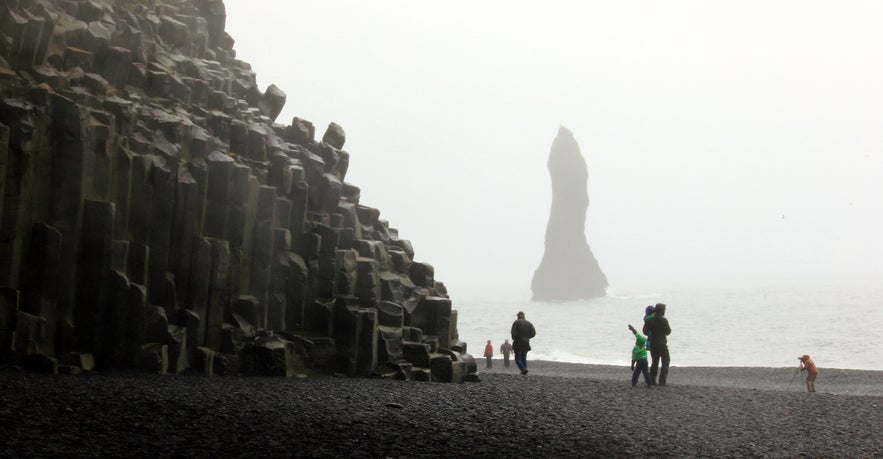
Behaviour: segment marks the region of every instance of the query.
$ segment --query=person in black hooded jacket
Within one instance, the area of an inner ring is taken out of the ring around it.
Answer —
[[[650,373],[653,384],[657,384],[657,373],[658,375],[658,385],[666,385],[670,361],[669,351],[667,345],[667,337],[671,332],[669,324],[665,317],[666,305],[662,303],[657,303],[655,307],[655,317],[648,318],[643,327],[643,333],[648,336],[652,336],[652,345],[650,349],[652,360]]]
[[[530,344],[530,339],[536,336],[536,332],[532,323],[525,319],[525,312],[518,312],[516,321],[512,324],[511,331],[511,336],[513,341],[512,346],[514,353],[514,359],[516,364],[521,371],[522,376],[528,374],[527,362],[526,358],[527,354],[531,349]]]

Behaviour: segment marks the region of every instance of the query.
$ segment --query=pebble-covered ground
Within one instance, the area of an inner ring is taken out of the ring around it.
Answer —
[[[791,382],[794,370],[754,368],[672,368],[668,387],[630,387],[628,368],[531,362],[531,374],[524,376],[498,362],[488,371],[480,360],[482,383],[452,384],[340,378],[296,379],[245,377],[156,376],[140,374],[91,374],[75,376],[54,376],[0,372],[0,457],[198,456],[205,457],[623,457],[636,456],[883,457],[883,372],[820,369],[817,394],[806,393],[799,376]]]

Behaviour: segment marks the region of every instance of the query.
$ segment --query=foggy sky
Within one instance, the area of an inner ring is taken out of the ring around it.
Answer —
[[[359,1],[227,0],[227,30],[236,41],[237,57],[253,65],[261,90],[274,83],[287,93],[287,103],[277,122],[289,124],[294,115],[314,122],[318,139],[332,120],[345,128],[351,161],[347,181],[362,188],[362,203],[375,208],[414,245],[417,260],[431,263],[454,299],[530,299],[530,280],[541,259],[552,191],[545,162],[560,124],[572,131],[589,166],[588,241],[616,293],[693,286],[876,284],[883,278],[883,52],[883,4],[872,1],[680,1],[554,2],[490,1]]]

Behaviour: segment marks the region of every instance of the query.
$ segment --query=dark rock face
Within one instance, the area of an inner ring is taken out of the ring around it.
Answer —
[[[589,202],[587,190],[587,165],[571,132],[562,126],[553,143],[548,162],[552,185],[552,205],[545,237],[545,250],[543,258],[532,280],[533,301],[566,301],[605,296],[608,284],[607,279],[587,243],[585,235],[586,214]]]
[[[380,211],[360,203],[360,188],[345,181],[350,160],[343,128],[332,122],[319,142],[312,122],[295,117],[289,126],[275,123],[287,95],[274,85],[261,93],[249,64],[235,58],[232,39],[224,30],[226,15],[222,0],[13,0],[0,3],[0,367],[12,365],[43,372],[136,369],[152,373],[255,374],[289,376],[321,372],[460,382],[475,377],[475,367],[456,331],[456,311],[430,263],[415,261],[413,245],[380,217]]]

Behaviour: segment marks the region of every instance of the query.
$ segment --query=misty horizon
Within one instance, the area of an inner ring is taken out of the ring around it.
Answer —
[[[287,93],[287,104],[276,122],[288,124],[294,116],[314,122],[319,137],[331,121],[343,126],[351,159],[347,181],[361,188],[362,204],[373,207],[415,247],[416,260],[432,264],[454,300],[503,297],[528,300],[532,275],[543,255],[543,240],[551,202],[551,187],[545,162],[560,125],[572,130],[588,165],[589,204],[585,236],[614,292],[691,287],[877,285],[883,273],[883,220],[877,200],[883,195],[883,144],[879,107],[883,98],[883,50],[874,45],[883,39],[883,6],[868,2],[844,5],[825,2],[742,2],[736,5],[688,1],[674,5],[651,2],[598,3],[454,2],[438,5],[395,1],[367,4],[347,0],[308,4],[266,0],[258,7],[242,0],[227,0],[227,29],[236,41],[237,58],[251,64],[261,89],[273,83]]]

